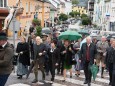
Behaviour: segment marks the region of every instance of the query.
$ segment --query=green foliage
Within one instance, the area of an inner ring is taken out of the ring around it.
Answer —
[[[81,17],[81,18],[88,17],[86,14],[82,14]]]
[[[42,27],[37,25],[36,25],[35,29],[36,27],[36,36],[41,36]]]
[[[74,17],[74,12],[70,12],[69,15],[72,17]]]
[[[72,4],[75,5],[79,4],[79,0],[72,0]]]
[[[80,16],[80,13],[76,11],[74,11],[74,15],[75,17]]]
[[[83,25],[87,25],[91,24],[91,22],[90,18],[86,17],[83,17],[82,19],[82,23]]]
[[[41,21],[37,19],[33,19],[32,22],[32,23],[34,26],[38,25],[38,27],[41,23]]]
[[[69,17],[65,14],[61,13],[59,17],[59,20],[62,21],[66,21],[68,18]]]
[[[70,12],[69,14],[71,17],[75,17],[80,16],[80,13],[76,11],[72,11],[74,12]]]

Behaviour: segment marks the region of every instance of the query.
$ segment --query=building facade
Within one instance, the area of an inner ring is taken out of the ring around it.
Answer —
[[[99,26],[101,30],[108,31],[115,31],[115,0],[96,0],[94,6],[94,12],[93,19],[93,23]]]

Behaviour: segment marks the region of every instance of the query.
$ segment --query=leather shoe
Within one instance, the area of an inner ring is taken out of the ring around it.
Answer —
[[[86,79],[84,82],[84,84],[87,84],[88,83]]]
[[[33,83],[37,83],[39,81],[35,79],[31,82]]]
[[[88,83],[88,86],[91,86],[91,83]]]

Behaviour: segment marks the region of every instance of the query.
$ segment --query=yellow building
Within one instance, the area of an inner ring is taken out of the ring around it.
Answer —
[[[87,9],[85,7],[81,6],[73,6],[72,9],[72,11],[76,11],[80,13],[80,15],[83,14],[87,14]]]
[[[20,2],[19,6],[24,8],[23,14],[22,14],[16,18],[20,21],[21,25],[21,27],[20,27],[22,30],[26,28],[26,29],[30,29],[29,28],[31,24],[33,19],[36,18],[40,19],[41,20],[41,24],[43,28],[44,26],[44,24],[46,20],[50,18],[50,3],[46,2],[44,2],[41,0],[20,0]],[[7,0],[7,2],[8,4],[6,5],[11,6],[15,5],[17,0]]]

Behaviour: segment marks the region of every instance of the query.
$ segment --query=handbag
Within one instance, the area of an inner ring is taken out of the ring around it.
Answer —
[[[75,65],[77,63],[75,57],[73,57],[71,63],[73,65]]]
[[[12,65],[17,65],[17,61],[18,55],[14,55],[13,58],[12,63],[14,64]]]

